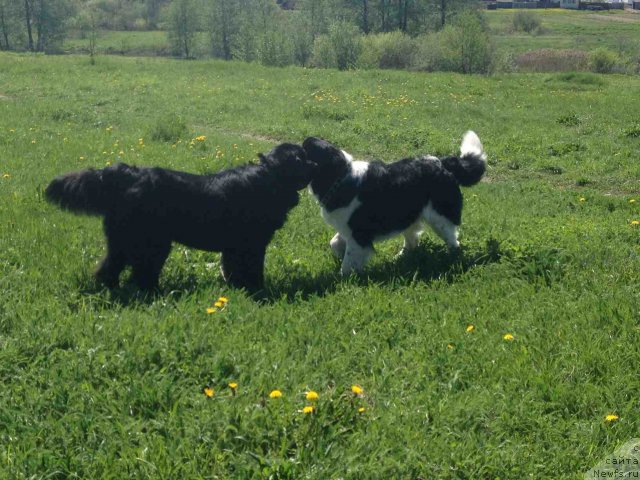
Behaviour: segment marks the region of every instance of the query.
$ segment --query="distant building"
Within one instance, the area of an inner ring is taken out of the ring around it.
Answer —
[[[560,0],[560,6],[561,8],[574,9],[579,9],[580,4],[580,0]]]

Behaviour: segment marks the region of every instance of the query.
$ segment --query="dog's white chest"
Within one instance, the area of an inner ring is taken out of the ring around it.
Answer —
[[[353,213],[362,203],[356,196],[347,206],[336,209],[329,212],[323,207],[321,210],[321,214],[324,220],[341,234],[344,238],[351,238],[351,230],[348,223]]]

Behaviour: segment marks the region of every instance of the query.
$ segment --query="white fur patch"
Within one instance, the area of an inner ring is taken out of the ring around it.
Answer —
[[[348,223],[353,213],[362,203],[356,196],[347,206],[335,209],[329,212],[323,207],[321,213],[324,220],[330,225],[346,240],[352,239],[352,233]]]
[[[347,152],[343,150],[341,150],[342,153],[349,162],[352,162],[353,160],[353,156]]]
[[[462,143],[460,149],[461,156],[471,155],[479,157],[481,160],[486,162],[486,155],[483,148],[482,144],[479,138],[476,133],[470,130],[465,133],[463,137]]]
[[[368,162],[362,161],[352,161],[351,163],[352,175],[356,178],[361,178],[364,176],[368,169],[370,164]]]
[[[427,206],[422,211],[422,216],[440,238],[445,241],[450,248],[459,248],[458,235],[458,227],[445,217],[438,213],[433,207],[430,201]]]
[[[346,250],[341,268],[341,275],[346,276],[352,273],[362,271],[366,263],[373,254],[374,252],[373,248],[364,248],[355,241],[353,240],[348,240],[346,246]]]

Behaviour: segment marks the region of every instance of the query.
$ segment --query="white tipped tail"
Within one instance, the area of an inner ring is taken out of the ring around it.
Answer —
[[[479,138],[473,131],[468,131],[464,134],[460,149],[460,156],[444,157],[441,161],[444,168],[453,174],[459,184],[463,186],[471,186],[479,182],[485,172],[487,158]]]
[[[469,130],[464,134],[460,149],[461,157],[469,156],[476,157],[486,163],[486,155],[483,148],[482,144],[477,134],[473,131]]]

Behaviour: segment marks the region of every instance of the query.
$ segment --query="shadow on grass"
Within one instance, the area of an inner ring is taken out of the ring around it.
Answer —
[[[420,244],[418,248],[406,255],[368,266],[362,275],[354,275],[348,279],[343,279],[339,274],[340,264],[336,261],[335,270],[322,272],[318,275],[310,275],[300,276],[299,272],[289,274],[285,271],[284,277],[291,280],[268,283],[267,288],[255,298],[261,301],[270,302],[285,298],[289,301],[308,299],[313,296],[324,296],[334,292],[341,283],[352,281],[359,285],[384,285],[403,286],[419,282],[427,284],[436,281],[453,282],[463,274],[477,266],[498,262],[502,256],[499,242],[490,238],[484,247],[472,246],[463,246],[460,251],[450,252],[446,246],[429,242]]]
[[[460,277],[476,267],[504,261],[508,261],[513,270],[509,275],[542,286],[548,286],[563,277],[565,267],[570,261],[565,254],[555,249],[544,249],[533,252],[524,251],[511,245],[501,244],[498,240],[491,238],[483,244],[463,245],[460,251],[450,252],[444,245],[425,241],[415,250],[406,256],[375,262],[366,268],[363,274],[344,279],[339,273],[340,265],[336,260],[334,268],[316,273],[302,272],[291,265],[286,266],[277,280],[267,279],[265,288],[257,292],[246,292],[257,302],[272,303],[284,299],[289,302],[304,301],[312,297],[321,297],[335,292],[342,284],[349,283],[362,286],[375,285],[386,285],[392,288],[419,283],[429,284],[435,281],[451,283],[458,281]],[[125,307],[150,304],[160,298],[177,300],[201,289],[224,292],[230,289],[215,273],[205,277],[192,273],[174,272],[170,277],[163,280],[159,289],[153,292],[144,292],[125,279],[119,288],[109,290],[97,283],[93,278],[85,277],[79,279],[80,293],[87,295],[108,296],[105,301],[114,306]]]

